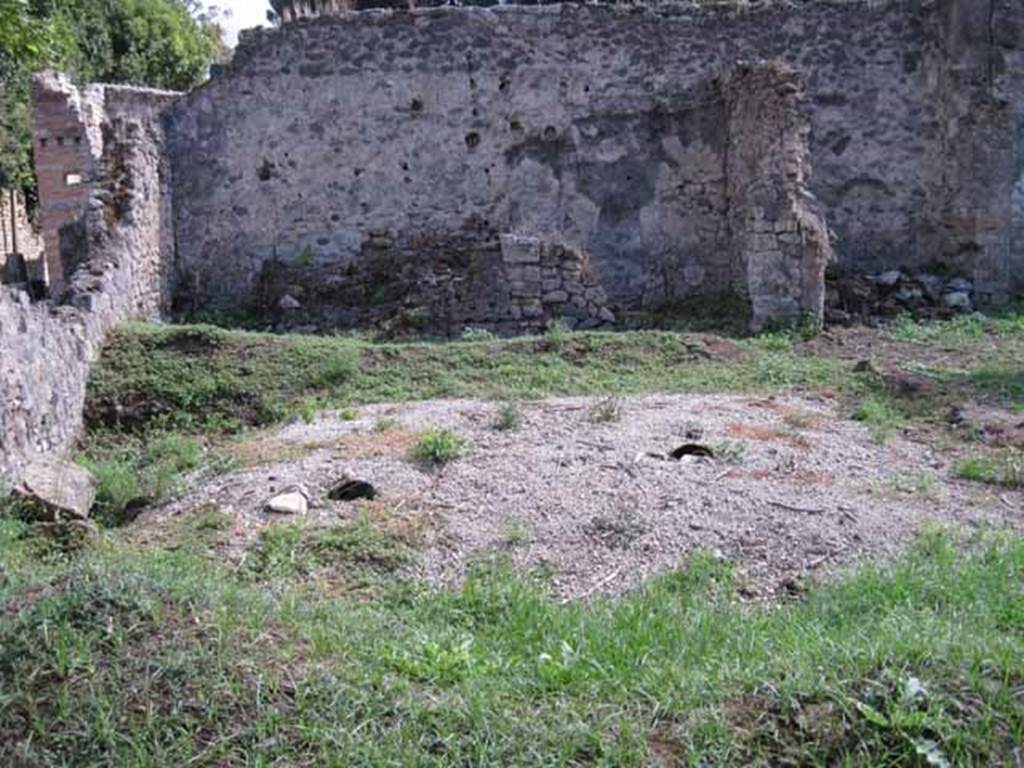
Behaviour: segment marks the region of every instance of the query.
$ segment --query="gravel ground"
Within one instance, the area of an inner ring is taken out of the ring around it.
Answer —
[[[596,422],[596,412],[610,410],[596,398],[555,399],[522,405],[522,428],[504,433],[494,429],[496,404],[471,401],[438,401],[366,407],[350,422],[328,412],[310,424],[297,423],[250,439],[237,449],[244,468],[201,481],[183,499],[146,512],[135,525],[140,532],[157,530],[211,503],[237,519],[225,555],[238,558],[270,519],[261,509],[270,497],[298,484],[313,498],[308,518],[325,525],[354,519],[360,503],[326,501],[326,490],[343,475],[374,483],[382,495],[374,507],[387,510],[394,521],[423,533],[414,574],[441,586],[458,582],[469,563],[502,552],[520,569],[543,568],[557,594],[565,598],[618,593],[678,564],[692,551],[705,548],[736,563],[744,596],[766,600],[800,589],[805,578],[823,576],[857,559],[890,557],[906,545],[928,520],[971,528],[989,524],[1024,527],[1024,494],[950,480],[948,460],[925,445],[897,437],[884,446],[876,443],[862,425],[839,416],[834,401],[818,398],[659,395],[619,400],[617,420]],[[417,433],[431,427],[453,429],[468,442],[464,457],[439,469],[426,467],[408,458]],[[664,455],[687,443],[710,447],[717,456],[670,460]],[[379,431],[381,418],[395,420],[390,430]]]

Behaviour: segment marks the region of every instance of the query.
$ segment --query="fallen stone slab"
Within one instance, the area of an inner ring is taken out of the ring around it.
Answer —
[[[43,522],[57,522],[88,519],[96,494],[96,480],[88,470],[68,461],[51,457],[41,457],[31,462],[25,470],[20,483],[14,487],[13,492],[19,513],[23,517]]]

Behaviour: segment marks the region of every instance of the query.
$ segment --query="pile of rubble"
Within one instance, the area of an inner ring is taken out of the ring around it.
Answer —
[[[891,270],[872,275],[854,274],[842,274],[829,281],[826,300],[826,320],[833,324],[846,324],[876,316],[893,316],[905,313],[926,317],[945,317],[974,311],[974,287],[972,281],[963,277],[945,277],[934,274],[922,273],[911,275],[899,270]]]

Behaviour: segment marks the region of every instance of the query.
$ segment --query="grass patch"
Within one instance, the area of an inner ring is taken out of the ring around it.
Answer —
[[[452,430],[445,429],[443,430],[429,430],[420,435],[410,449],[410,455],[416,460],[427,464],[442,465],[456,460],[462,456],[466,447],[464,439]]]
[[[107,433],[100,435],[94,435],[86,450],[77,457],[78,462],[93,473],[97,481],[97,494],[92,516],[101,524],[109,527],[122,525],[134,518],[134,512],[149,503],[167,500],[177,492],[182,475],[200,467],[206,461],[203,445],[196,438],[172,433],[156,433],[132,439],[121,435]]]
[[[370,602],[286,580],[295,566],[303,573],[364,559],[362,539],[318,540],[277,533],[271,583],[222,568],[187,552],[139,551],[110,541],[71,560],[36,560],[18,524],[0,522],[0,657],[0,764],[11,765],[616,765],[689,764],[922,765],[929,754],[934,764],[985,765],[1009,763],[1024,738],[1024,593],[1024,541],[1003,536],[958,543],[930,534],[907,556],[885,568],[868,566],[833,586],[811,589],[805,600],[768,610],[736,604],[729,565],[704,555],[622,599],[560,605],[535,583],[518,580],[500,566],[483,567],[455,592],[389,591]]]
[[[406,544],[377,525],[365,514],[354,523],[346,526],[310,527],[295,523],[278,523],[270,526],[262,532],[259,545],[247,561],[248,572],[258,579],[291,579],[318,576],[341,577],[350,582],[350,586],[364,586],[377,580],[373,577],[393,572],[408,561],[410,551]]]
[[[494,429],[498,431],[516,431],[521,427],[524,419],[522,411],[519,406],[514,403],[504,403],[497,408],[493,425]]]
[[[882,495],[892,495],[896,494],[918,496],[929,498],[939,498],[942,494],[943,487],[936,476],[930,473],[920,472],[916,473],[899,474],[881,481],[877,480],[871,482],[870,487],[872,492]]]
[[[895,433],[902,421],[902,417],[898,409],[887,399],[877,394],[871,394],[860,400],[853,414],[854,419],[865,424],[874,439],[881,444],[887,442]]]
[[[90,378],[91,396],[86,406],[86,419],[93,425],[103,425],[128,431],[142,427],[231,431],[243,425],[259,425],[279,421],[294,413],[310,418],[322,401],[309,399],[316,394],[326,402],[357,374],[359,354],[350,341],[321,338],[277,337],[265,334],[231,332],[210,326],[127,326],[112,334],[103,354],[103,362],[94,368]]]
[[[738,342],[706,339],[673,332],[573,333],[556,330],[553,337],[490,339],[460,343],[374,344],[355,339],[231,332],[207,326],[155,326],[128,325],[112,333],[90,379],[85,412],[89,429],[115,428],[125,432],[155,430],[226,432],[277,422],[295,414],[311,418],[316,410],[357,406],[361,404],[446,397],[476,397],[505,402],[559,395],[626,395],[647,392],[774,392],[800,388],[852,388],[859,384],[844,362],[800,354],[788,335]]]
[[[898,317],[886,328],[886,335],[889,339],[923,345],[937,345],[955,347],[973,346],[986,337],[1003,340],[1024,339],[1024,311],[1019,307],[1010,307],[989,317],[978,313],[957,316],[948,320],[915,320],[911,315],[905,314]]]
[[[977,482],[1014,488],[1024,487],[1024,451],[1010,449],[991,456],[978,456],[963,458],[954,465],[954,476],[958,478]]]
[[[607,397],[598,401],[591,406],[588,412],[588,417],[591,422],[597,424],[614,423],[620,421],[623,415],[624,407],[622,400],[618,397]]]

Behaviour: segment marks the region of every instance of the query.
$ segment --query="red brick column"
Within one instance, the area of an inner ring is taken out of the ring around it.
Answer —
[[[40,222],[45,245],[45,262],[51,295],[58,295],[65,282],[65,266],[72,254],[62,253],[61,230],[64,226],[79,219],[86,209],[94,187],[96,168],[92,148],[97,138],[89,129],[91,105],[84,101],[78,89],[64,75],[48,72],[36,76],[33,83],[33,140],[40,201]]]

